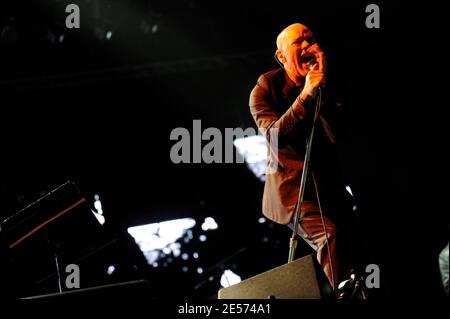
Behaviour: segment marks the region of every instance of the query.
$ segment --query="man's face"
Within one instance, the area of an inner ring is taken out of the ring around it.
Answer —
[[[285,29],[285,34],[281,39],[279,51],[281,52],[284,58],[284,67],[285,69],[291,77],[300,78],[304,78],[306,76],[314,62],[314,55],[307,51],[315,42],[312,32],[305,26],[298,24],[286,30]]]

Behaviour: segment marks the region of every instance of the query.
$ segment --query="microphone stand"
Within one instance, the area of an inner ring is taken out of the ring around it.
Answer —
[[[321,89],[322,88],[318,87],[318,94],[313,122],[311,130],[306,142],[306,151],[304,161],[304,165],[301,178],[299,193],[297,201],[295,208],[294,217],[294,222],[293,233],[290,239],[289,255],[288,264],[294,260],[298,241],[297,237],[299,225],[299,223],[301,220],[301,207],[303,203],[303,199],[307,180],[310,163],[311,155],[312,144],[314,133],[315,125],[317,120],[319,116],[321,104]]]

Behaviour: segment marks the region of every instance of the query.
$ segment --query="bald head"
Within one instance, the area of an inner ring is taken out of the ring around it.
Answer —
[[[318,46],[311,31],[304,25],[299,23],[298,23],[294,23],[285,28],[277,37],[277,49],[275,53],[278,61],[282,66],[293,81],[299,86],[308,73],[311,66],[310,62],[316,58],[309,50],[310,48],[314,47],[318,50]]]
[[[290,25],[281,31],[276,40],[277,48],[278,49],[283,51],[285,48],[289,43],[291,39],[295,39],[298,35],[302,35],[306,32],[311,33],[311,32],[307,27],[302,24],[298,23],[295,23]]]

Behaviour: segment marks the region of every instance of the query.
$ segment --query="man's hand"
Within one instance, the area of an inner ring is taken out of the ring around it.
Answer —
[[[321,85],[325,85],[325,75],[327,63],[326,62],[326,57],[324,53],[320,47],[315,43],[307,50],[315,56],[316,62],[306,77],[305,81],[305,85],[303,90],[301,94],[301,99],[303,100],[311,98],[315,98],[317,94],[317,88]]]
[[[319,65],[319,70],[323,71],[325,74],[327,65],[326,57],[324,53],[317,43],[316,43],[309,47],[307,51],[313,54],[316,60],[316,61]]]
[[[311,98],[315,98],[317,94],[317,88],[321,85],[325,83],[325,75],[323,70],[319,65],[319,63],[316,63],[311,70],[307,75],[305,80],[305,84],[300,96],[301,100],[306,100]]]

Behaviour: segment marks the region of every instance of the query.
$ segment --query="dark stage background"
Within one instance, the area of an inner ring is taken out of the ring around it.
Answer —
[[[216,275],[225,268],[232,269],[244,279],[286,262],[290,232],[286,227],[269,223],[259,224],[263,184],[242,164],[173,164],[170,159],[170,131],[179,126],[192,131],[192,120],[201,118],[202,128],[255,127],[248,108],[249,95],[259,75],[278,66],[273,59],[276,35],[286,26],[299,21],[310,27],[328,56],[330,84],[339,92],[348,110],[348,132],[340,147],[344,176],[358,203],[361,228],[369,262],[379,264],[381,271],[381,289],[375,294],[381,298],[435,298],[443,296],[438,266],[438,254],[448,241],[448,121],[445,115],[448,104],[448,2],[377,2],[381,11],[381,29],[366,29],[365,24],[367,2],[347,1],[343,2],[305,1],[254,3],[231,1],[62,1],[2,1],[0,5],[0,85],[1,123],[0,216],[4,219],[66,181],[73,180],[92,206],[95,194],[99,194],[106,220],[104,238],[110,244],[85,260],[85,269],[104,269],[113,260],[118,267],[116,276],[84,276],[84,284],[90,286],[144,278],[148,280],[156,297],[170,295],[212,297],[220,287]],[[182,246],[183,252],[199,251],[198,261],[176,259],[165,267],[150,268],[126,232],[126,227],[187,217],[195,218],[198,222],[193,234],[201,234],[200,222],[210,215],[220,226],[203,242],[194,240]],[[77,3],[81,11],[81,29],[65,29],[65,5]],[[194,271],[199,265],[210,272],[199,274]],[[299,255],[311,252],[302,244]],[[33,255],[33,260],[38,263],[41,256]],[[189,272],[180,271],[187,264]]]

